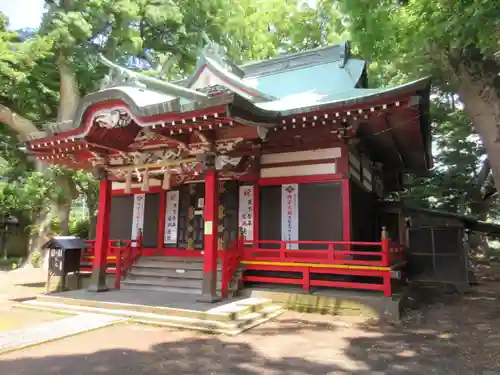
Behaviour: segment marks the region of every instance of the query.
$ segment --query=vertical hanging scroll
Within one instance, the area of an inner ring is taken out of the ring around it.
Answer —
[[[164,244],[177,245],[178,228],[179,206],[179,190],[174,191],[168,191],[166,194],[165,228],[164,235]]]
[[[254,211],[254,186],[240,186],[239,191],[239,226],[243,231],[244,236],[245,240],[253,241],[253,237],[254,229],[253,231],[254,221],[253,213]]]
[[[282,217],[281,221],[282,233],[281,238],[285,241],[298,241],[299,223],[298,220],[298,184],[286,184],[282,186]],[[288,244],[287,249],[298,249],[298,244]]]
[[[145,194],[135,194],[134,196],[133,209],[132,229],[131,237],[132,243],[135,247],[136,244],[135,240],[137,240],[139,228],[142,232],[144,224],[145,198]]]

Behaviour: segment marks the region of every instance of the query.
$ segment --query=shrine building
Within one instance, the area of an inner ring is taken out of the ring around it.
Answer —
[[[125,69],[103,58],[110,71],[99,91],[87,95],[82,99],[71,124],[53,124],[51,131],[32,134],[27,144],[28,152],[44,162],[95,172],[100,181],[96,238],[91,240],[82,261],[92,273],[90,291],[106,291],[105,274],[115,274],[115,287],[130,290],[151,290],[190,293],[203,300],[210,301],[229,296],[250,285],[293,285],[306,291],[316,288],[343,288],[378,291],[388,296],[404,276],[404,244],[399,233],[388,233],[378,202],[388,194],[402,189],[404,174],[425,175],[431,167],[429,105],[430,80],[422,79],[391,88],[369,88],[367,62],[352,56],[348,42],[241,65],[234,64],[216,43],[209,43],[200,54],[194,73],[183,80],[168,82]]]

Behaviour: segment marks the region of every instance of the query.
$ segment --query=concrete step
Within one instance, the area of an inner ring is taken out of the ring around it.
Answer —
[[[153,291],[166,292],[188,294],[202,295],[202,287],[191,287],[170,285],[146,283],[142,282],[137,283],[133,281],[122,281],[121,286],[121,290],[130,291],[142,290],[145,291]],[[238,289],[238,283],[231,283],[228,288],[228,292],[230,297],[234,296]],[[218,295],[220,295],[220,284],[217,288]]]
[[[203,275],[203,258],[176,257],[149,256],[139,258],[120,285],[123,290],[146,290],[174,292],[192,294],[201,294]],[[238,268],[228,288],[231,296],[238,290],[238,281],[242,275],[242,270]],[[218,269],[218,277],[217,288],[219,292],[221,288],[222,272],[222,266],[219,262]]]
[[[133,265],[136,267],[144,267],[151,268],[168,269],[191,270],[203,270],[203,262],[190,262],[168,261],[160,261],[150,260],[146,258],[145,259],[141,258]],[[222,265],[218,264],[218,270],[222,270]]]
[[[199,288],[190,288],[171,286],[152,285],[144,284],[130,283],[126,281],[122,281],[120,289],[126,291],[153,291],[164,292],[177,293],[190,294],[201,295],[202,291],[201,287]]]
[[[193,257],[171,256],[143,256],[138,259],[143,259],[151,261],[162,262],[174,262],[195,263],[199,263],[203,264],[204,262],[204,258],[202,257]],[[221,259],[218,259],[218,263],[222,263]]]
[[[191,289],[196,288],[202,288],[202,279],[185,279],[181,278],[159,277],[151,277],[143,276],[137,277],[131,276],[127,276],[127,278],[121,282],[121,285],[128,285],[132,284],[137,285],[152,286],[171,287]],[[237,280],[232,280],[229,285],[229,289],[233,289],[237,287]],[[217,283],[217,289],[220,290],[221,288],[221,280],[219,279]]]
[[[137,311],[104,308],[62,304],[63,303],[46,302],[35,300],[31,300],[16,305],[16,307],[61,313],[80,314],[84,314],[88,313],[110,315],[114,317],[119,317],[126,318],[134,322],[156,325],[176,327],[215,333],[235,335],[280,315],[284,311],[281,306],[265,304],[256,303],[255,307],[260,307],[256,311],[250,310],[244,305],[243,313],[228,320],[213,319],[217,317],[217,312],[200,313],[197,317],[191,317],[159,314]],[[239,303],[235,302],[221,307],[223,307]]]
[[[188,277],[187,274],[182,274],[172,273],[171,275],[159,273],[150,273],[138,272],[129,272],[124,280],[141,280],[145,282],[149,281],[168,282],[178,283],[180,285],[201,285],[203,280],[203,275],[196,276],[192,275]],[[221,277],[217,277],[217,283],[220,284],[222,283]]]
[[[185,279],[162,277],[164,278],[154,277],[149,277],[131,278],[127,277],[126,279],[122,281],[122,285],[134,284],[139,285],[144,285],[161,286],[170,287],[193,288],[201,288],[202,284],[202,280],[192,279]]]
[[[93,295],[86,293],[82,293],[89,298],[81,298],[54,294],[38,295],[36,301],[40,302],[63,305],[77,309],[82,307],[99,308],[109,312],[116,310],[124,310],[134,312],[143,312],[164,315],[196,318],[205,317],[208,313],[211,320],[216,320],[225,321],[232,320],[251,312],[256,312],[274,303],[267,299],[251,297],[247,298],[238,297],[231,301],[227,301],[214,305],[215,307],[206,310],[207,306],[206,304],[199,305],[195,297],[177,293],[165,293],[147,292],[139,294],[130,290],[129,292],[120,290],[101,294],[92,299]],[[109,298],[102,298],[109,295]],[[157,304],[160,300],[162,304]],[[31,300],[29,302],[35,302]]]
[[[131,270],[128,273],[128,275],[133,276],[159,277],[167,277],[189,279],[203,279],[203,270],[188,270],[172,269],[168,268],[162,269],[147,267],[141,267],[133,266]],[[220,275],[223,272],[219,272]]]
[[[229,324],[225,324],[206,322],[206,321],[196,325],[187,324],[179,325],[179,322],[171,323],[173,322],[165,322],[164,320],[134,319],[134,321],[141,323],[160,326],[166,326],[196,330],[206,332],[230,335],[236,335],[254,327],[277,317],[283,313],[283,307],[274,305],[267,307],[258,312],[250,313],[235,320]]]

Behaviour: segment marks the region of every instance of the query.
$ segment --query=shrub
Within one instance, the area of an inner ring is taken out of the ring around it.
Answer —
[[[34,268],[40,268],[41,264],[41,253],[38,251],[36,251],[31,254],[31,263]]]
[[[69,234],[83,239],[88,239],[89,235],[90,226],[90,222],[88,218],[84,218],[86,219],[72,220],[70,223]]]

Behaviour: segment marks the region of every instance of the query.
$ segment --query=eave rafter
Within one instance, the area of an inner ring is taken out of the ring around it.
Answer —
[[[308,129],[317,127],[328,126],[332,126],[337,128],[346,133],[350,133],[350,136],[355,136],[357,129],[352,130],[354,125],[364,121],[369,121],[375,115],[395,110],[399,110],[414,105],[411,97],[407,97],[394,100],[388,100],[370,104],[360,104],[352,107],[336,109],[328,108],[307,113],[288,116],[282,118],[281,125],[274,127],[273,131],[277,132],[285,130],[300,128]]]

